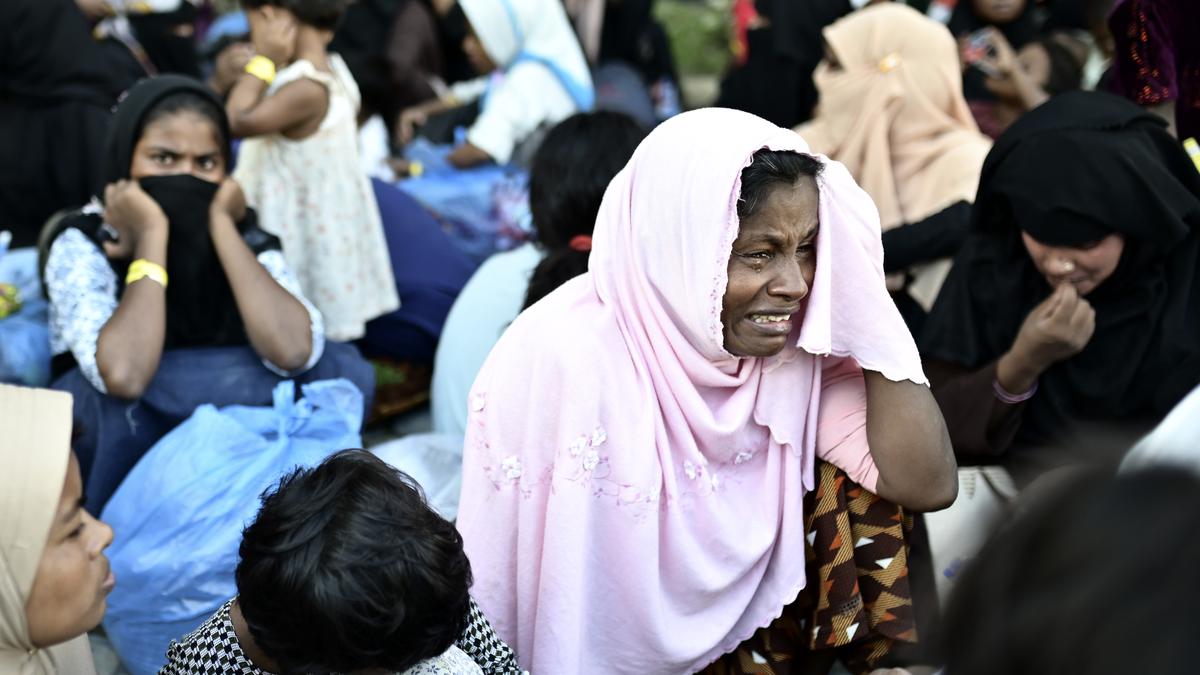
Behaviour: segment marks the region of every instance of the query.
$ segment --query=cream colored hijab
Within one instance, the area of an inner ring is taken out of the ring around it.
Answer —
[[[841,67],[833,70],[824,60],[813,75],[820,97],[815,120],[796,129],[815,150],[844,164],[877,205],[884,230],[922,220],[959,201],[974,201],[983,162],[992,142],[979,131],[962,93],[962,79],[956,42],[945,26],[902,4],[886,2],[857,11],[824,30],[824,37]],[[948,261],[912,271],[917,278],[909,290],[927,310],[932,303],[949,267]]]
[[[35,649],[30,640],[25,608],[59,503],[69,463],[72,426],[72,398],[68,393],[0,385],[0,673],[7,675],[90,675],[95,673],[86,635],[49,649]]]

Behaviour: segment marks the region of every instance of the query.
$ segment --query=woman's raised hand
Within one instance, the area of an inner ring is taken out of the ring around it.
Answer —
[[[244,193],[238,182],[231,177],[226,177],[221,183],[213,199],[210,209],[210,215],[217,214],[227,215],[235,223],[241,221],[245,215],[247,206]]]
[[[116,242],[105,242],[104,247],[106,254],[112,259],[126,259],[131,257],[142,239],[152,234],[166,235],[169,227],[168,219],[159,204],[145,192],[137,181],[125,179],[107,185],[104,194],[104,221],[117,230],[118,238]]]
[[[1095,330],[1095,311],[1088,301],[1079,295],[1072,284],[1062,284],[1049,297],[1032,310],[1024,322],[1011,350],[1032,367],[1042,372],[1054,364],[1078,354],[1087,346]]]

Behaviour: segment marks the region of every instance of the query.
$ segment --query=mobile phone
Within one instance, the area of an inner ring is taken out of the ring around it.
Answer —
[[[988,76],[997,79],[1002,79],[1002,76],[989,60],[997,56],[997,51],[989,39],[989,29],[980,29],[968,35],[963,51],[964,61],[970,66],[979,70]]]

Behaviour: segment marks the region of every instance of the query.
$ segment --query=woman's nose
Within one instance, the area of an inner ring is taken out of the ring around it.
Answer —
[[[1056,254],[1051,254],[1048,261],[1047,266],[1048,271],[1052,274],[1068,274],[1076,270],[1076,264],[1071,259],[1065,256]]]
[[[783,265],[783,268],[768,288],[768,292],[772,295],[794,301],[802,300],[810,290],[804,274],[803,264],[796,260],[791,260]]]
[[[93,529],[97,534],[92,542],[91,555],[94,557],[99,555],[113,543],[114,537],[114,532],[112,528],[104,522],[89,515],[86,516],[93,521]]]

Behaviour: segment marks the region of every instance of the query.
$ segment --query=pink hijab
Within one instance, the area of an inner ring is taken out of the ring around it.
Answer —
[[[802,497],[813,485],[813,457],[823,457],[872,490],[878,476],[866,446],[864,384],[859,365],[898,380],[925,381],[915,345],[884,287],[878,212],[841,164],[827,160],[821,177],[816,276],[792,346],[773,358],[737,358],[724,351],[720,316],[731,246],[737,234],[741,172],[760,148],[809,152],[800,136],[748,114],[719,108],[680,114],[651,133],[606,191],[595,228],[589,273],[574,279],[517,318],[490,355],[471,392],[459,523],[476,578],[472,593],[532,673],[678,673],[699,670],[773,621],[805,585],[805,548]]]

